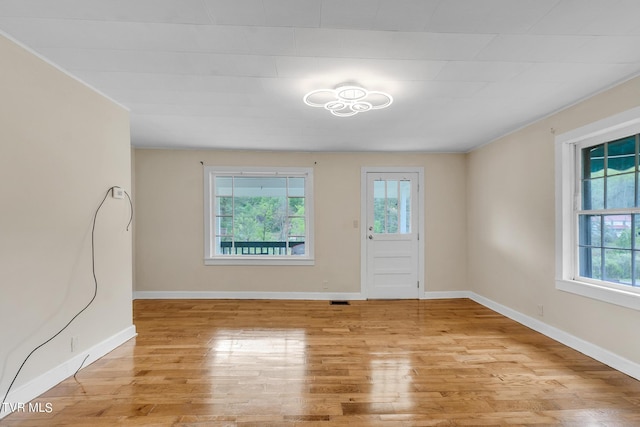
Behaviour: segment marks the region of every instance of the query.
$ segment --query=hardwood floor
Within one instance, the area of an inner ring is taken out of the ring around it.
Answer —
[[[385,301],[359,301],[347,306],[331,305],[326,301],[137,300],[134,304],[134,318],[139,336],[92,364],[34,401],[53,405],[52,413],[14,413],[0,422],[4,426],[100,426],[104,425],[251,426],[398,426],[525,425],[640,426],[640,382],[539,334],[469,300]]]

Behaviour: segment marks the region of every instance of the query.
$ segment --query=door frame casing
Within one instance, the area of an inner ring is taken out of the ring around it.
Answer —
[[[418,278],[419,284],[418,297],[422,300],[425,296],[425,283],[424,279],[425,275],[424,259],[425,247],[424,221],[425,217],[424,186],[424,167],[412,166],[400,166],[396,167],[390,166],[363,166],[361,169],[361,214],[360,225],[361,247],[361,294],[364,299],[369,299],[369,294],[367,284],[367,175],[369,173],[417,173],[418,177],[418,241]]]

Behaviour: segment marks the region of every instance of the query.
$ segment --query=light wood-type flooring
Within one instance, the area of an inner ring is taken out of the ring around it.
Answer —
[[[345,307],[320,301],[135,300],[134,315],[138,336],[36,399],[37,403],[52,405],[52,413],[15,413],[0,421],[1,426],[115,426],[119,425],[170,426],[422,426],[497,425],[640,426],[640,382],[506,318],[470,300],[357,301]]]

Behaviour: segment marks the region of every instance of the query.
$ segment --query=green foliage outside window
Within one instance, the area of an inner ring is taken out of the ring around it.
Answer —
[[[277,197],[238,197],[234,199],[226,197],[220,202],[224,205],[222,211],[233,211],[233,220],[232,229],[227,231],[228,235],[233,235],[235,241],[283,241],[288,236],[305,236],[304,221],[305,210],[303,197],[289,198],[288,209],[285,198]]]
[[[292,246],[306,242],[305,177],[269,177],[221,176],[216,179],[216,203],[215,230],[218,253],[248,255],[257,254],[290,255]],[[282,245],[264,245],[269,242],[278,242]],[[230,250],[233,246],[244,249],[238,251]],[[255,243],[254,245],[240,244],[245,242]]]

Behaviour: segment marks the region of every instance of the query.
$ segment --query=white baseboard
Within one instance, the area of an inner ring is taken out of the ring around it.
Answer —
[[[245,291],[236,292],[232,291],[135,291],[133,294],[133,299],[241,299],[262,299],[285,300],[363,300],[367,299],[361,293],[301,292],[267,292]],[[473,292],[467,291],[436,291],[434,292],[425,292],[421,299],[448,299],[471,298]]]
[[[420,299],[454,299],[471,298],[473,292],[467,291],[430,291],[432,292],[427,291]]]
[[[133,293],[133,299],[226,299],[289,300],[364,300],[365,298],[359,293],[321,292],[257,292],[249,291],[245,292],[221,291],[137,291]]]
[[[75,356],[15,389],[10,392],[5,403],[4,407],[0,408],[0,420],[11,413],[10,404],[14,407],[19,404],[26,404],[48,390],[76,373],[81,365],[84,368],[105,355],[130,339],[136,336],[136,327],[133,325],[112,336]]]
[[[640,364],[631,361],[594,344],[577,337],[541,321],[521,313],[484,297],[471,292],[469,298],[478,303],[540,333],[582,353],[596,360],[609,366],[634,378],[640,380]]]

